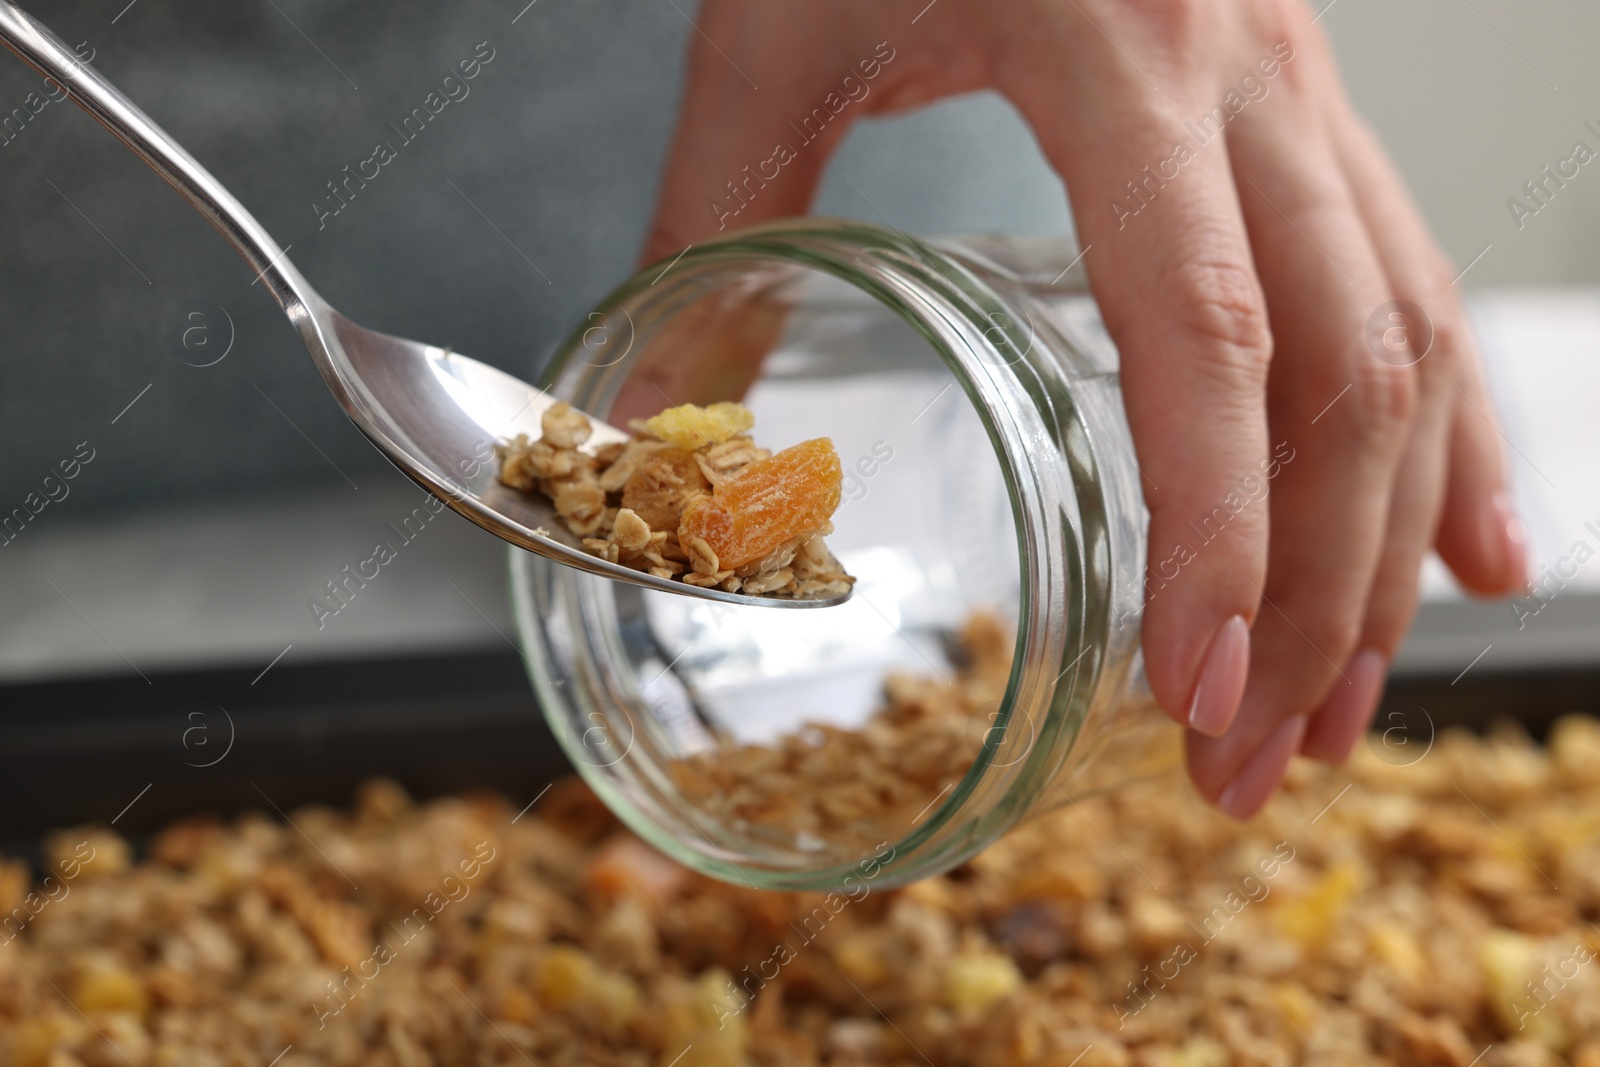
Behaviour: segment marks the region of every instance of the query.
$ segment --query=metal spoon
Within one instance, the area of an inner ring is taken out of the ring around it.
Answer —
[[[494,462],[483,462],[487,446],[525,432],[532,440],[541,436],[540,417],[558,399],[488,365],[444,349],[371,331],[344,318],[314,291],[267,232],[220,183],[141,110],[46,27],[9,0],[0,0],[0,42],[71,96],[72,100],[155,170],[231,243],[266,285],[300,335],[328,387],[355,425],[403,472],[466,518],[512,544],[590,573],[675,594],[742,605],[797,608],[827,607],[844,602],[850,595],[810,599],[759,597],[697,587],[609,563],[584,552],[578,539],[568,533],[548,500],[500,485]],[[594,428],[585,450],[628,439],[628,434],[591,417]]]

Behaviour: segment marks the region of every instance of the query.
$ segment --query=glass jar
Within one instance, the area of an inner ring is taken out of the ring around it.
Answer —
[[[809,218],[727,234],[644,271],[613,292],[557,350],[543,387],[602,418],[648,381],[656,409],[691,400],[740,399],[756,413],[755,440],[774,449],[824,434],[833,438],[846,474],[829,546],[858,580],[850,603],[821,611],[743,607],[673,596],[601,579],[512,548],[512,594],[523,651],[542,710],[576,767],[613,811],[644,839],[693,869],[729,882],[763,888],[845,890],[907,882],[958,866],[1028,815],[1177,763],[1179,732],[1149,696],[1139,646],[1147,517],[1120,394],[1116,355],[1072,251],[1061,242],[994,238],[927,242],[860,222]],[[670,362],[687,352],[728,365],[720,395],[672,396]]]

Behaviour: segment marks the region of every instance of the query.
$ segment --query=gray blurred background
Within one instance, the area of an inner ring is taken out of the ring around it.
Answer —
[[[506,624],[499,545],[457,519],[332,633],[309,630],[304,603],[414,492],[343,418],[281,314],[229,248],[160,180],[70,104],[53,102],[0,150],[0,310],[4,347],[0,412],[0,513],[9,512],[84,441],[96,458],[0,555],[0,593],[13,608],[0,622],[0,676],[37,679],[80,670],[147,671],[194,662],[265,665],[279,649],[296,645],[294,660],[356,650],[503,643]],[[471,0],[445,5],[406,0],[237,0],[67,0],[33,7],[69,43],[87,42],[97,65],[239,195],[325,296],[356,321],[531,373],[556,337],[634,265],[673,121],[693,5],[662,0]],[[1600,7],[1576,0],[1521,5],[1509,0],[1333,0],[1320,20],[1334,40],[1356,102],[1390,148],[1446,250],[1468,272],[1464,287],[1592,285],[1600,281],[1600,162],[1587,168],[1519,231],[1505,202],[1582,137],[1600,148],[1584,121],[1600,121]],[[1070,233],[1064,192],[1011,107],[989,94],[857,126],[828,174],[816,211],[892,222],[908,232]],[[469,88],[322,229],[312,205],[352,166],[482,41],[495,53]],[[216,366],[190,367],[174,353],[179,318],[201,299],[225,310],[237,336]],[[0,113],[20,104],[40,79],[0,54]]]

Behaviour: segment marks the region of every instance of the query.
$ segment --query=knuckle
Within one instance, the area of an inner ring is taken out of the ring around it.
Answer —
[[[1415,365],[1424,387],[1434,387],[1455,379],[1463,362],[1473,358],[1475,344],[1472,328],[1455,290],[1456,266],[1435,248],[1431,253],[1425,255],[1419,269],[1422,295],[1418,299],[1429,333],[1429,346]]]
[[[1274,77],[1285,91],[1292,93],[1307,89],[1316,62],[1309,64],[1303,60],[1321,52],[1319,28],[1308,20],[1306,8],[1300,0],[1263,0],[1248,11],[1249,31],[1258,48],[1271,54],[1279,60]]]
[[[1174,322],[1180,330],[1198,342],[1198,349],[1215,362],[1257,384],[1264,381],[1274,348],[1265,301],[1253,272],[1242,264],[1226,261],[1213,261],[1187,265],[1177,278]]]
[[[1125,0],[1123,7],[1139,18],[1142,23],[1168,40],[1176,42],[1192,40],[1197,29],[1208,24],[1216,6],[1216,0]]]
[[[1430,380],[1453,380],[1457,364],[1471,348],[1471,331],[1457,308],[1451,307],[1440,308],[1440,313],[1432,317],[1431,326],[1432,333],[1430,346],[1425,355],[1415,366]]]
[[[1299,0],[1259,0],[1243,7],[1242,15],[1252,40],[1259,42],[1296,41],[1303,32],[1304,18]]]
[[[1411,367],[1394,366],[1369,357],[1359,363],[1351,384],[1349,421],[1360,440],[1371,447],[1386,449],[1396,440],[1403,439],[1415,413],[1418,401],[1417,375]]]
[[[1300,624],[1304,630],[1308,641],[1332,664],[1343,664],[1354,654],[1364,630],[1359,604],[1342,605],[1335,609],[1299,613],[1306,618]]]

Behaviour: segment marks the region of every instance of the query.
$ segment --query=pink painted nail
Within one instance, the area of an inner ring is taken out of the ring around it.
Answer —
[[[1524,591],[1531,590],[1534,577],[1528,547],[1528,537],[1526,527],[1517,513],[1513,498],[1507,490],[1501,489],[1493,495],[1493,505],[1498,521],[1498,529],[1493,532],[1501,541],[1507,556],[1506,568],[1524,580]]]
[[[1300,745],[1307,721],[1305,716],[1293,716],[1278,726],[1249,758],[1217,799],[1217,808],[1239,820],[1248,819],[1262,808],[1281,782],[1294,755]]]
[[[1234,615],[1217,630],[1205,654],[1188,710],[1187,723],[1192,729],[1212,737],[1220,737],[1233,722],[1246,684],[1250,657],[1250,637],[1248,627],[1242,615]]]
[[[1367,729],[1381,697],[1387,672],[1387,660],[1375,649],[1362,649],[1346,665],[1343,677],[1335,681],[1333,689],[1312,717],[1300,750],[1306,756],[1336,765],[1344,763]]]

